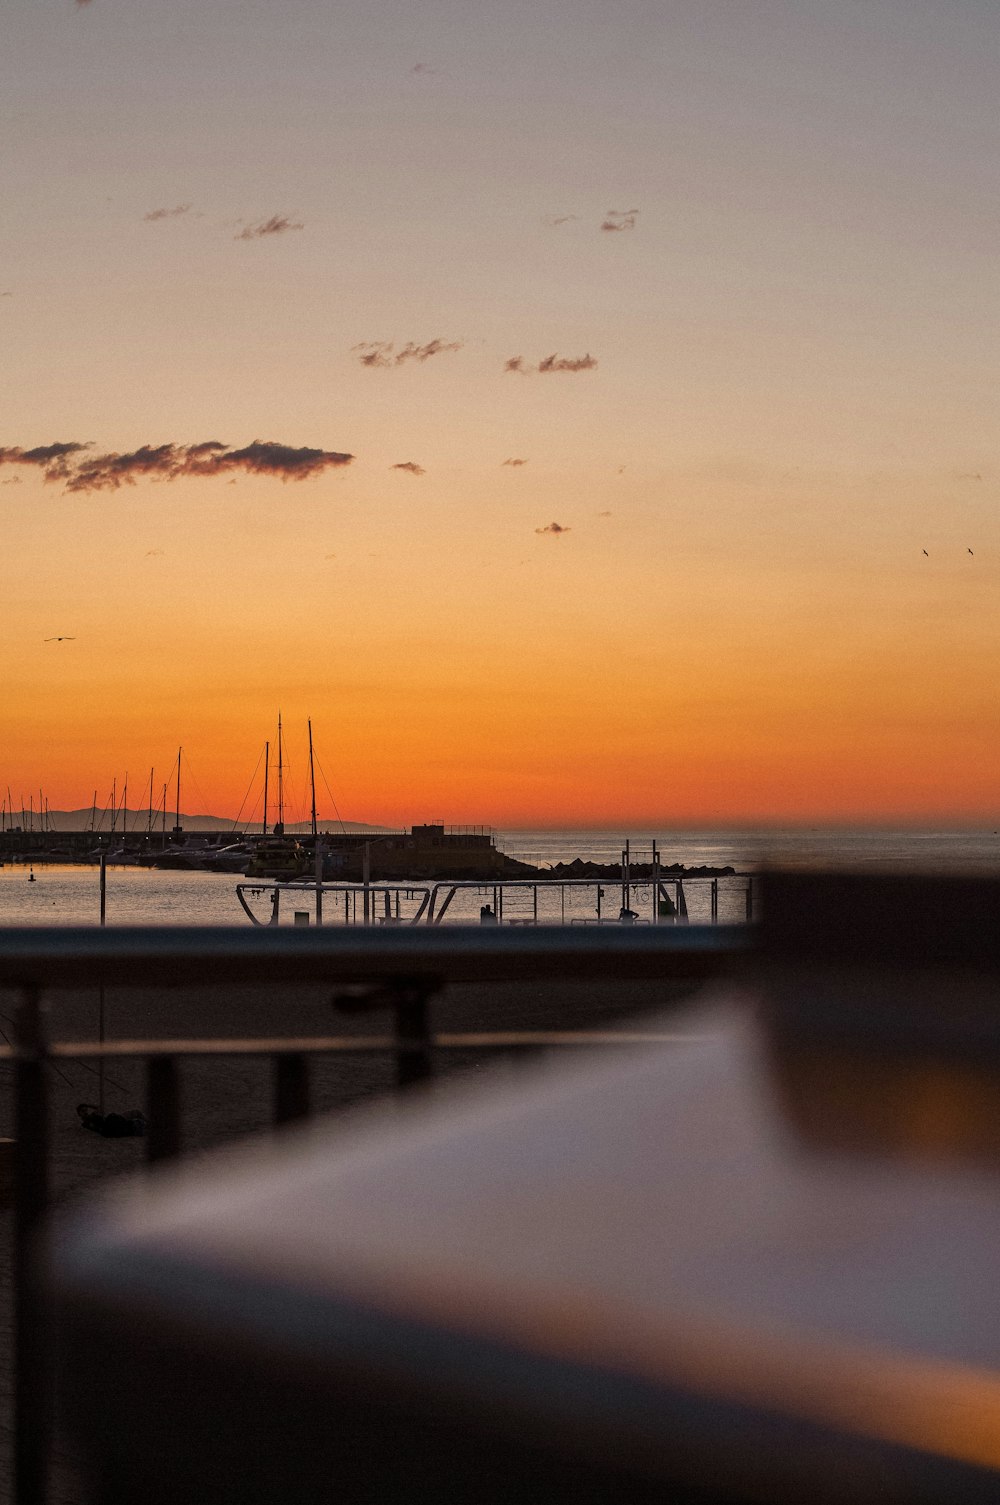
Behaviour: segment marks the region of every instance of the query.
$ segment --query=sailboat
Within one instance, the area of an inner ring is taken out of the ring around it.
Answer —
[[[246,876],[290,880],[301,877],[308,869],[311,861],[310,854],[294,837],[286,836],[284,826],[284,762],[282,718],[279,710],[277,736],[278,763],[277,768],[277,819],[269,836],[267,832],[267,812],[269,743],[266,748],[263,829],[264,833],[257,843],[254,855],[245,870]]]

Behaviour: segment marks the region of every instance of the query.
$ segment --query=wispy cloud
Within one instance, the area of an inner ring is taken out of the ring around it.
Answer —
[[[351,353],[357,354],[360,364],[368,368],[383,369],[402,365],[412,361],[422,364],[438,354],[459,351],[463,348],[463,342],[435,338],[422,345],[410,341],[397,351],[394,342],[364,342],[353,347]]]
[[[351,463],[353,455],[316,448],[290,446],[271,441],[257,441],[238,449],[213,440],[191,445],[168,443],[156,446],[144,445],[130,452],[109,452],[80,458],[91,446],[75,443],[57,443],[28,450],[18,447],[0,449],[0,465],[34,465],[42,468],[46,482],[64,481],[66,492],[114,491],[143,477],[170,481],[179,477],[209,477],[231,472],[276,476],[284,481],[305,479]]]
[[[394,363],[392,358],[393,344],[384,342],[358,344],[352,348],[352,353],[358,354],[359,363],[365,367],[374,368],[391,367]]]
[[[396,463],[390,469],[406,472],[415,476],[421,476],[425,474],[425,468],[412,461]]]
[[[557,522],[553,522],[543,527],[537,528],[534,530],[536,534],[545,535],[562,535],[572,530],[562,525]]]
[[[0,447],[0,465],[25,465],[37,467],[43,470],[46,481],[51,482],[68,478],[73,457],[87,450],[90,446],[77,442],[55,442],[48,445],[25,449],[19,446],[9,447]]]
[[[502,461],[502,466],[513,467],[522,467],[528,463],[527,459],[519,458],[509,458]]]
[[[145,214],[143,218],[145,222],[154,222],[184,215],[190,212],[191,204],[181,204],[171,208],[159,207]]]
[[[160,548],[157,548],[146,551],[145,557],[158,557],[163,556],[164,550]]]
[[[436,338],[423,345],[418,345],[411,342],[396,354],[395,361],[396,366],[402,364],[409,360],[415,360],[421,363],[438,354],[448,352],[456,352],[462,349],[462,342],[453,341],[449,342]]]
[[[544,358],[534,366],[528,364],[522,356],[511,357],[504,363],[504,371],[509,373],[527,374],[574,373],[593,369],[597,367],[598,361],[588,353],[582,357],[568,358],[553,354]]]
[[[612,210],[607,211],[605,218],[600,227],[603,232],[619,232],[633,230],[636,225],[637,217],[640,211],[636,208],[624,211]]]
[[[543,218],[543,223],[550,228],[556,228],[567,223],[578,220],[579,216],[575,214],[566,214],[562,215],[548,215]]]
[[[538,372],[542,374],[553,372],[578,372],[596,368],[598,362],[589,353],[582,357],[576,358],[562,358],[554,354],[543,359],[538,366]]]
[[[439,69],[418,61],[410,70],[413,74],[431,75],[437,75],[440,71]]]
[[[292,231],[304,229],[304,223],[294,221],[283,215],[273,215],[269,218],[247,225],[235,235],[234,239],[247,241],[279,235]]]
[[[600,517],[608,517],[612,516],[612,512],[609,510],[604,510],[596,514]]]

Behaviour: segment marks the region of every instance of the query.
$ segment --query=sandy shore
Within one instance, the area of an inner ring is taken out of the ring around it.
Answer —
[[[132,1038],[371,1033],[388,1032],[389,1015],[347,1016],[332,1008],[330,988],[310,988],[277,993],[270,989],[108,990],[106,997],[107,1038]],[[597,1027],[660,1010],[693,990],[690,984],[617,983],[603,980],[599,983],[485,984],[452,988],[437,998],[432,1011],[433,1027],[444,1032]],[[272,1111],[270,1062],[216,1057],[184,1062],[182,1081],[183,1153],[200,1154],[216,1145],[269,1131]],[[110,1178],[144,1170],[144,1140],[106,1140],[80,1127],[76,1104],[98,1101],[95,1067],[70,1061],[51,1069],[52,1178],[54,1202],[63,1206],[93,1194]],[[392,1087],[393,1067],[390,1058],[326,1058],[313,1063],[312,1095],[315,1112],[339,1113]],[[0,1325],[4,1359],[0,1369],[0,1501],[9,1500],[11,1444],[11,1214],[7,1209],[0,1220]],[[49,1004],[49,1034],[53,1040],[96,1040],[97,993],[53,994]],[[145,1109],[142,1065],[128,1061],[111,1061],[106,1070],[106,1110]],[[51,1494],[54,1505],[79,1505],[81,1497],[66,1449],[59,1446]],[[462,1052],[440,1059],[445,1071],[466,1073],[508,1069],[494,1056]],[[0,1134],[14,1134],[10,1064],[0,1062]],[[9,1037],[16,1005],[15,995],[0,993],[0,1024]]]

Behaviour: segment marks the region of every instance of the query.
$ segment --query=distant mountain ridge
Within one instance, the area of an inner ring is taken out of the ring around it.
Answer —
[[[185,833],[240,831],[248,831],[252,834],[260,834],[260,821],[236,827],[231,817],[189,814],[181,812],[180,823]],[[65,811],[49,810],[46,825],[52,833],[85,831],[90,827],[93,816],[92,806],[77,810]],[[349,821],[341,822],[335,818],[317,817],[320,831],[381,834],[393,828]],[[129,808],[124,813],[129,833],[147,831],[148,808]],[[99,807],[94,820],[95,832],[106,833],[110,831],[110,816]],[[29,817],[27,810],[22,820],[20,811],[7,814],[8,827],[12,824],[28,829]],[[306,834],[312,829],[309,821],[285,824],[286,833]],[[168,836],[176,822],[173,810],[167,812],[166,829]],[[154,816],[153,831],[160,832],[163,828],[162,813]],[[41,830],[41,820],[37,809],[33,817],[33,830]],[[123,811],[116,813],[115,830],[121,832]]]

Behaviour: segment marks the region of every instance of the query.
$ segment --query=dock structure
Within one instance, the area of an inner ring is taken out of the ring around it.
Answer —
[[[575,861],[541,866],[511,856],[498,845],[496,833],[488,826],[448,826],[441,822],[415,825],[403,831],[358,830],[273,833],[226,829],[191,831],[177,825],[172,829],[45,831],[18,826],[0,831],[0,862],[130,865],[202,870],[292,881],[304,879],[351,883],[453,880],[457,882],[510,883],[519,881],[612,883],[621,884],[621,908],[628,912],[630,885],[653,883],[667,915],[674,901],[683,910],[683,892],[676,891],[677,880],[740,877],[732,866],[690,868],[678,863],[665,864],[655,842],[651,845],[652,862],[639,862],[627,843],[618,862]],[[667,887],[674,884],[673,902]]]
[[[488,827],[450,827],[443,824],[414,825],[407,831],[317,831],[306,833],[282,832],[285,840],[296,843],[311,865],[318,840],[327,866],[342,877],[361,876],[366,847],[372,872],[384,877],[411,876],[499,877],[532,870],[526,865],[506,856],[497,846],[494,832]],[[173,830],[95,830],[55,832],[18,826],[0,831],[0,860],[15,861],[98,862],[102,852],[113,862],[113,853],[130,860],[147,861],[153,866],[163,854],[204,856],[244,842],[250,854],[257,844],[270,838],[264,833],[221,828],[214,830],[185,831],[178,823]]]

